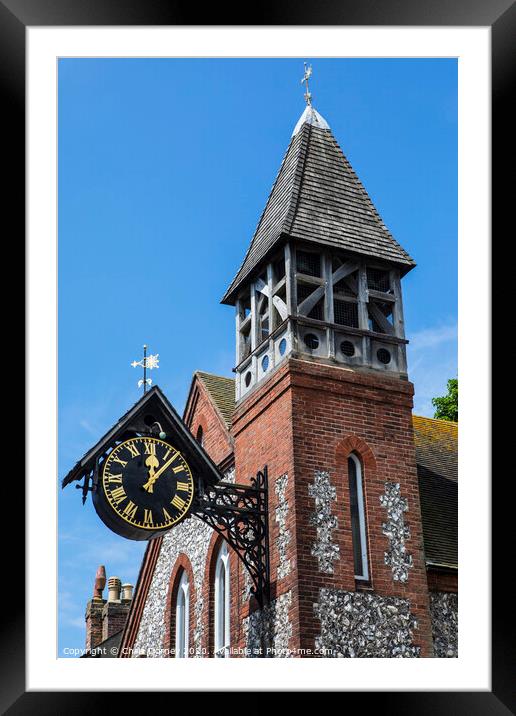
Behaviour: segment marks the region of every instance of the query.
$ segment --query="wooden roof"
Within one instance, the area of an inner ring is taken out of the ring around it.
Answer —
[[[343,153],[327,124],[319,115],[312,117],[306,110],[296,128],[243,263],[223,298],[222,303],[233,304],[239,288],[275,249],[287,238],[348,251],[355,254],[383,260],[399,265],[403,274],[415,266],[414,261],[395,240],[383,222],[361,182]]]

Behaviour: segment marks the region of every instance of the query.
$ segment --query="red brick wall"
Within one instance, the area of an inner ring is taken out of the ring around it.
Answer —
[[[293,631],[290,647],[312,648],[321,625],[312,611],[321,587],[355,590],[353,564],[347,470],[347,456],[354,449],[363,461],[372,589],[380,595],[407,598],[420,626],[414,636],[423,656],[431,656],[431,633],[428,606],[428,589],[422,549],[423,543],[411,413],[413,385],[405,381],[290,358],[262,387],[250,394],[238,407],[233,420],[237,482],[244,482],[267,463],[269,470],[269,497],[273,596],[292,589],[291,616]],[[340,547],[340,559],[334,562],[334,574],[324,574],[319,571],[317,559],[310,554],[317,530],[309,522],[315,503],[308,492],[316,470],[328,471],[338,497],[332,508],[338,520],[338,528],[333,531],[333,540]],[[391,569],[384,564],[384,553],[390,544],[381,531],[388,514],[379,501],[385,490],[385,481],[400,483],[402,496],[408,500],[408,512],[403,516],[411,534],[406,546],[414,561],[407,584],[393,582]],[[291,574],[277,583],[277,562],[274,481],[285,472],[289,474],[288,488]]]
[[[215,464],[219,464],[230,455],[233,449],[227,427],[211,401],[201,380],[196,377],[196,384],[191,392],[189,401],[185,411],[186,423],[192,434],[196,437],[199,424],[203,429],[203,446]]]
[[[232,431],[235,447],[236,482],[248,483],[250,478],[267,464],[269,477],[269,527],[271,582],[271,599],[291,590],[292,594],[291,618],[293,631],[289,647],[295,649],[299,645],[301,629],[297,605],[296,544],[296,502],[293,473],[293,435],[292,398],[290,384],[291,376],[287,361],[264,385],[245,399],[234,413]],[[291,534],[288,554],[291,564],[290,574],[279,580],[277,574],[279,557],[276,545],[278,526],[275,517],[278,504],[274,487],[276,479],[286,473],[289,475],[286,497],[289,507],[287,526]],[[241,612],[241,619],[250,613],[247,605]],[[252,599],[251,611],[258,606]]]
[[[103,607],[106,602],[105,600],[96,600],[92,599],[87,603],[86,614],[86,649],[93,649],[103,640],[102,631],[102,615]]]
[[[125,627],[126,622],[130,607],[130,602],[108,602],[104,606],[103,612],[102,635],[102,640],[105,640]]]
[[[433,569],[429,569],[427,573],[428,587],[430,591],[443,592],[447,592],[458,593],[458,576],[457,572],[445,572]]]

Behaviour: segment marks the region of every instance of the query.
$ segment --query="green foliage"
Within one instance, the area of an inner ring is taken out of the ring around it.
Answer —
[[[448,394],[444,396],[433,398],[432,403],[435,409],[434,418],[445,420],[458,422],[458,378],[449,379],[447,383],[448,390]]]

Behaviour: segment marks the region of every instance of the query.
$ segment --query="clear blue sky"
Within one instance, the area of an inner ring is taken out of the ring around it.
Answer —
[[[278,59],[140,59],[63,59],[59,69],[59,479],[140,395],[135,384],[140,375],[129,363],[141,357],[143,342],[160,355],[160,369],[151,374],[181,413],[194,369],[230,376],[234,361],[234,313],[218,303],[244,256],[297,120],[303,110],[302,60]],[[457,271],[457,65],[455,60],[387,59],[345,60],[313,60],[312,100],[361,178],[389,229],[419,265],[404,280],[404,303],[409,350],[409,371],[416,388],[415,412],[432,416],[431,397],[445,392],[447,379],[456,375]],[[105,564],[108,574],[135,583],[144,547],[114,535],[98,520],[90,501],[82,508],[79,492],[72,487],[59,492],[59,651],[84,645],[84,612],[98,564]]]

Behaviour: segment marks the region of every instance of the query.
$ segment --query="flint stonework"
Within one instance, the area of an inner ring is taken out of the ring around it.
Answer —
[[[290,591],[281,595],[262,610],[257,610],[243,620],[243,627],[248,658],[255,658],[260,656],[263,652],[265,656],[273,658],[287,658],[292,656],[289,650],[289,640],[292,635],[292,626],[289,615],[289,611],[292,600],[292,595]]]
[[[329,473],[324,471],[315,471],[313,484],[308,487],[309,496],[315,500],[315,509],[310,518],[310,524],[315,526],[317,531],[317,538],[311,549],[311,555],[317,557],[319,570],[324,573],[334,573],[333,562],[340,559],[339,546],[332,541],[332,533],[338,524],[336,516],[332,514],[332,503],[336,501],[336,489],[331,485]]]
[[[434,592],[430,592],[430,609],[432,624],[432,632],[435,656],[441,658],[458,658],[458,595],[454,593]]]
[[[409,577],[409,569],[413,568],[413,559],[406,549],[405,540],[410,538],[410,532],[404,521],[404,512],[408,512],[408,504],[406,499],[402,497],[399,483],[385,482],[385,494],[380,497],[380,502],[387,512],[387,521],[382,526],[382,531],[389,541],[389,548],[384,554],[384,561],[386,565],[391,567],[393,581],[407,582]]]
[[[287,556],[287,552],[288,546],[291,540],[291,534],[287,527],[287,519],[289,507],[286,497],[286,490],[288,482],[288,475],[284,474],[276,480],[275,491],[278,497],[278,505],[275,516],[275,520],[278,525],[279,533],[276,543],[279,557],[279,564],[277,572],[278,579],[282,579],[290,573],[291,569],[291,563]]]
[[[348,658],[375,658],[380,657],[415,658],[420,656],[420,648],[413,645],[413,632],[417,627],[417,621],[411,613],[408,600],[395,597],[382,597],[376,594],[361,592],[351,592],[335,589],[320,588],[319,601],[314,604],[314,610],[321,623],[321,631],[315,642],[316,649],[323,650],[325,657]]]

